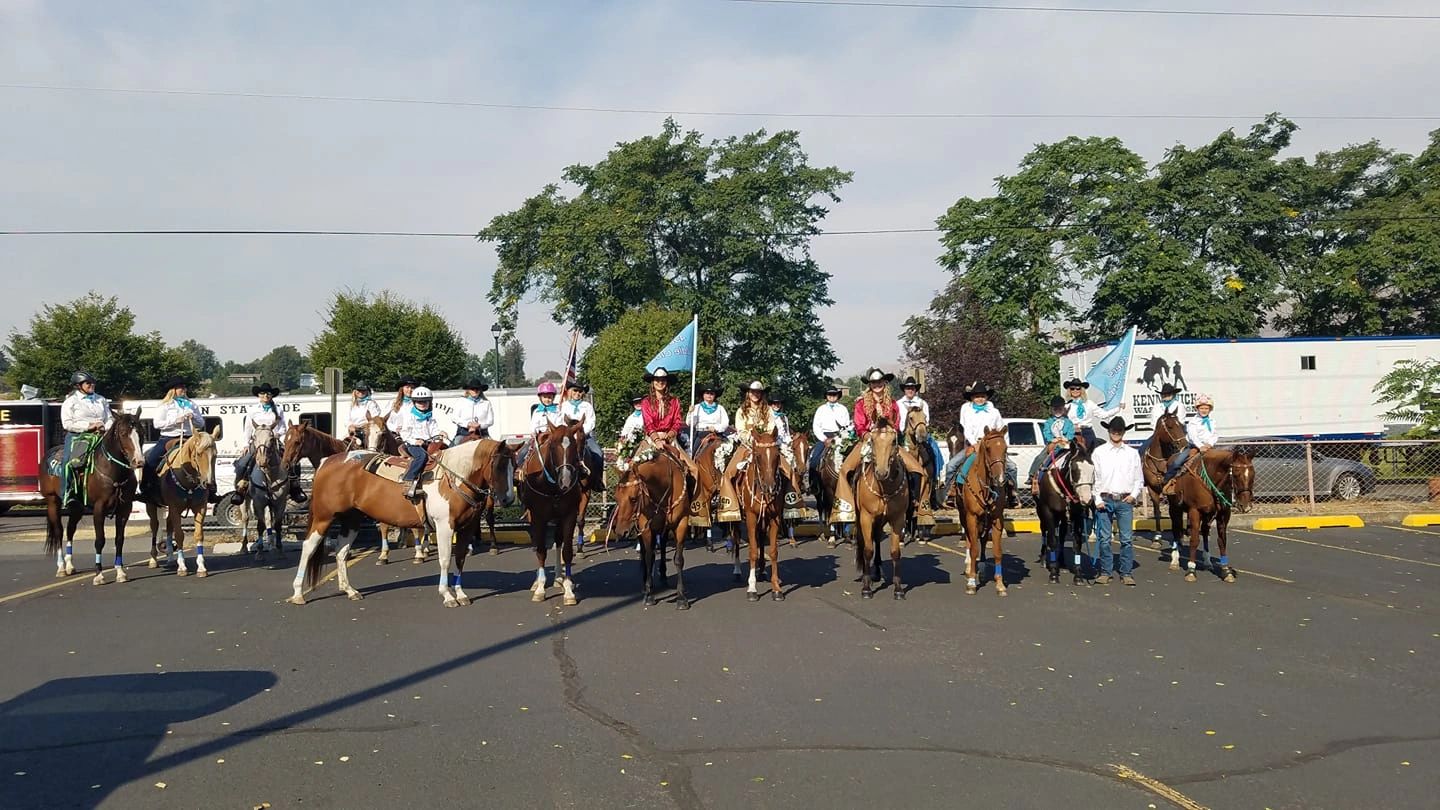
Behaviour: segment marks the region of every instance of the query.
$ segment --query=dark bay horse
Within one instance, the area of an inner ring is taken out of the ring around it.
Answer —
[[[1090,451],[1083,438],[1078,438],[1070,443],[1070,457],[1063,471],[1049,468],[1041,475],[1036,505],[1042,536],[1042,557],[1047,566],[1051,583],[1059,583],[1061,568],[1067,564],[1064,555],[1066,539],[1071,541],[1073,552],[1069,567],[1073,586],[1082,584],[1082,549],[1086,542],[1093,506],[1095,471],[1090,459]]]
[[[365,469],[376,458],[368,453],[327,456],[315,471],[310,500],[310,521],[288,603],[305,605],[305,593],[317,586],[326,561],[322,542],[333,523],[340,522],[341,533],[336,554],[338,588],[352,600],[362,599],[361,593],[350,585],[346,561],[359,529],[361,515],[402,528],[419,529],[428,523],[434,526],[440,572],[438,590],[445,607],[468,605],[471,601],[462,586],[463,565],[468,552],[467,544],[453,542],[455,535],[478,520],[485,493],[498,488],[509,492],[510,457],[500,450],[501,443],[487,439],[437,451],[420,488],[422,499],[417,503],[404,496],[409,484],[382,477]]]
[[[750,564],[747,594],[748,601],[758,601],[760,596],[757,590],[757,575],[760,564],[762,539],[768,541],[772,601],[785,600],[779,573],[778,558],[778,538],[783,512],[783,501],[780,480],[780,451],[776,428],[767,434],[757,434],[753,437],[749,462],[738,477],[738,496],[747,534]],[[738,544],[735,543],[733,555],[738,570]]]
[[[533,439],[534,446],[518,470],[520,498],[528,513],[529,533],[537,561],[536,579],[532,590],[532,601],[544,602],[547,589],[547,531],[553,524],[560,557],[564,564],[564,576],[557,576],[557,583],[563,588],[563,605],[578,605],[572,578],[575,534],[584,494],[580,467],[586,434],[581,423],[551,428]]]
[[[1233,508],[1245,513],[1249,510],[1253,495],[1254,471],[1252,459],[1244,449],[1231,450],[1212,450],[1205,452],[1201,463],[1182,473],[1176,478],[1178,498],[1188,519],[1189,552],[1186,582],[1196,582],[1197,558],[1202,535],[1208,547],[1209,529],[1213,521],[1216,527],[1219,556],[1215,562],[1217,573],[1227,582],[1235,582],[1235,571],[1228,561],[1228,524]],[[1179,550],[1171,557],[1170,570],[1179,571]]]
[[[173,561],[178,576],[185,576],[189,573],[184,551],[183,511],[189,510],[193,514],[196,554],[196,576],[203,578],[208,575],[204,559],[204,522],[209,506],[208,490],[213,481],[216,452],[215,440],[222,429],[217,424],[210,434],[199,430],[187,439],[173,439],[159,478],[155,499],[146,504],[150,524],[151,542],[149,567],[158,568],[158,542],[161,508],[166,511],[167,566]]]
[[[835,547],[838,541],[848,536],[850,530],[848,523],[833,523],[839,472],[840,461],[836,460],[833,447],[837,439],[827,439],[819,467],[809,470],[810,490],[815,498],[817,517],[823,535],[831,548]]]
[[[659,603],[654,595],[656,579],[663,579],[663,575],[656,577],[657,556],[656,547],[672,537],[675,543],[676,583],[676,608],[687,611],[691,604],[685,594],[683,582],[683,556],[690,515],[690,503],[693,487],[684,464],[663,449],[652,457],[632,465],[621,477],[615,488],[615,510],[613,520],[615,531],[623,537],[638,537],[641,544],[642,591],[644,605],[648,607]]]
[[[1172,563],[1178,566],[1178,555],[1184,529],[1184,511],[1177,496],[1165,496],[1162,492],[1165,473],[1169,458],[1186,446],[1185,428],[1178,417],[1170,413],[1165,413],[1157,421],[1151,437],[1145,443],[1142,454],[1142,467],[1145,485],[1152,505],[1155,529],[1152,539],[1152,548],[1160,548],[1161,516],[1160,503],[1167,503],[1170,522]]]
[[[877,545],[887,526],[889,530],[893,599],[902,600],[906,597],[901,577],[902,537],[906,527],[911,501],[909,475],[901,459],[897,432],[882,419],[879,426],[871,432],[871,458],[862,461],[855,478],[856,512],[859,540],[856,544],[857,564],[862,582],[861,598],[872,599],[871,570],[872,560],[876,579],[883,581]]]
[[[139,434],[139,414],[115,412],[111,425],[100,437],[81,483],[81,497],[73,499],[73,504],[67,512],[60,500],[61,476],[70,474],[62,467],[63,447],[56,447],[47,456],[40,473],[40,490],[47,506],[47,528],[44,552],[56,555],[57,578],[73,574],[73,539],[82,515],[88,510],[92,516],[95,535],[95,585],[105,582],[101,561],[106,541],[104,525],[107,515],[115,517],[115,552],[113,565],[117,584],[127,581],[122,558],[125,530],[136,491],[135,471],[144,465]],[[62,530],[62,516],[69,519]]]
[[[1004,530],[1006,438],[1006,429],[987,430],[975,448],[976,458],[956,499],[957,507],[966,532],[967,546],[966,572],[967,576],[966,593],[972,595],[978,592],[978,573],[987,537],[993,543],[995,591],[998,596],[1008,595],[1004,581],[1002,541]]]

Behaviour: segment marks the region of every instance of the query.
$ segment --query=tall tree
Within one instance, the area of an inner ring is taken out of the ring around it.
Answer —
[[[195,369],[198,380],[212,380],[220,373],[222,366],[215,353],[205,345],[193,339],[185,339],[175,349],[188,358]]]
[[[14,388],[26,383],[40,389],[43,397],[64,397],[70,389],[70,375],[77,369],[86,369],[98,379],[100,391],[111,398],[160,396],[169,377],[179,375],[193,378],[197,371],[189,358],[182,352],[167,347],[158,333],[135,334],[133,314],[113,297],[106,298],[93,291],[77,299],[62,304],[46,305],[31,320],[27,332],[11,332],[7,352],[13,359],[6,376]]]
[[[274,348],[257,362],[258,369],[264,379],[282,390],[288,391],[298,387],[300,375],[310,371],[309,362],[295,346],[285,345]]]
[[[512,212],[495,217],[479,236],[496,244],[499,263],[489,296],[505,325],[513,326],[517,304],[529,296],[552,303],[556,322],[573,324],[592,338],[634,308],[648,303],[701,316],[700,341],[714,359],[705,374],[715,380],[759,376],[780,382],[795,391],[817,392],[836,360],[816,311],[829,304],[829,277],[809,255],[809,242],[827,211],[821,201],[832,200],[852,175],[833,167],[812,167],[800,146],[798,132],[763,132],[704,143],[699,132],[684,132],[669,119],[658,135],[621,143],[594,166],[574,165],[562,171],[562,180],[578,189],[573,197],[563,196],[558,185],[549,185]]]
[[[468,353],[464,340],[437,312],[428,306],[419,307],[389,292],[372,296],[364,292],[344,291],[339,293],[330,308],[325,328],[310,345],[310,357],[316,367],[337,367],[343,369],[347,380],[366,380],[378,388],[392,387],[401,376],[412,376],[433,388],[452,388],[461,385]]]
[[[642,378],[645,363],[665,346],[690,319],[688,313],[651,305],[638,308],[622,315],[616,323],[604,329],[586,349],[580,363],[583,378],[592,382],[597,419],[597,431],[604,441],[613,440],[631,409],[628,399],[635,393],[643,393],[646,388]],[[688,404],[689,392],[689,379],[687,374],[677,395]],[[702,365],[710,359],[702,355]]]

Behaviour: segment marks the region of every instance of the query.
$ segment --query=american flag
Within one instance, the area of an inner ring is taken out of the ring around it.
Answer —
[[[576,328],[572,333],[566,366],[564,374],[564,384],[566,385],[578,379],[578,340],[581,332]]]

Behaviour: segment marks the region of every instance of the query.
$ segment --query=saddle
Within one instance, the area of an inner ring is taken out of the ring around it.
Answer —
[[[1164,482],[1161,493],[1164,496],[1172,496],[1178,494],[1179,481],[1186,475],[1198,475],[1197,466],[1204,463],[1204,453],[1187,451],[1188,455],[1181,467],[1174,475]]]
[[[171,438],[164,441],[165,450],[161,463],[157,469],[157,473],[162,476],[171,470],[175,459],[178,455],[179,450],[185,439],[183,438]]]
[[[347,453],[346,462],[360,463],[366,472],[386,480],[407,485],[410,483],[402,479],[409,466],[411,459],[407,456],[392,456],[364,450]],[[433,481],[438,460],[435,455],[431,455],[421,473],[419,480],[423,484]]]

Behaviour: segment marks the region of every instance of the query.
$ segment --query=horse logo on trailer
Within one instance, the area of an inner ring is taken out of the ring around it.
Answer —
[[[1177,396],[1188,405],[1193,406],[1196,396],[1190,389],[1184,376],[1181,361],[1177,359],[1171,361],[1159,356],[1152,356],[1144,360],[1140,374],[1136,382],[1145,386],[1149,391],[1132,395],[1132,404],[1140,432],[1152,430],[1156,414],[1156,407],[1162,398],[1160,392],[1167,384],[1179,390]]]

